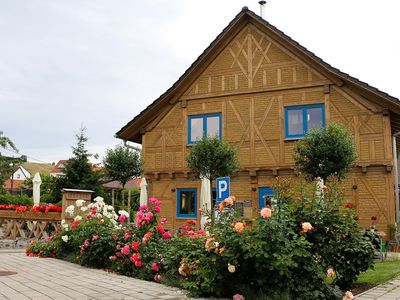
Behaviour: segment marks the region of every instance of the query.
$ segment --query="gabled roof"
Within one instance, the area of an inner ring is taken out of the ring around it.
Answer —
[[[24,169],[28,171],[32,177],[38,172],[41,174],[50,174],[53,168],[53,165],[49,164],[39,163],[28,162],[26,162],[21,165]]]
[[[59,160],[56,165],[55,165],[51,171],[51,173],[64,173],[64,170],[65,166],[68,162],[68,160]]]
[[[251,11],[246,6],[241,11],[204,51],[197,59],[173,85],[163,94],[129,122],[116,133],[116,137],[126,140],[140,143],[144,127],[157,117],[164,107],[173,105],[177,100],[185,91],[198,77],[213,60],[244,26],[251,23],[263,31],[268,32],[269,36],[307,62],[326,76],[339,86],[348,86],[351,91],[355,92],[365,99],[372,101],[390,109],[400,115],[400,101],[396,98],[348,74],[343,72],[327,63],[310,51],[292,39],[274,26]]]

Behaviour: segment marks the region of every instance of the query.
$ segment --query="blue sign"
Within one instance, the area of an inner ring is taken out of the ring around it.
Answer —
[[[217,205],[219,205],[222,201],[230,196],[230,177],[221,177],[216,179],[216,185],[217,201]]]

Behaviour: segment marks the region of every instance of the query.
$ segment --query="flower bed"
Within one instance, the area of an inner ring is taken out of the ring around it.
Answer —
[[[1,204],[0,207],[0,211],[3,210],[7,210],[23,212],[31,211],[34,212],[56,212],[61,213],[62,211],[62,207],[57,205],[35,205],[31,207],[27,205],[23,205],[5,204]]]
[[[136,215],[135,223],[129,227],[125,222],[129,214],[122,210],[118,215],[100,197],[86,207],[82,202],[67,208],[66,212],[74,216],[74,222],[70,225],[64,222],[54,237],[46,242],[33,242],[26,250],[29,256],[50,256],[68,259],[82,265],[111,269],[117,273],[185,288],[194,296],[233,297],[239,299],[247,298],[254,299],[267,294],[271,299],[340,299],[356,279],[358,275],[372,264],[373,248],[370,241],[360,233],[360,229],[354,219],[354,210],[343,207],[343,197],[335,185],[326,190],[323,197],[315,195],[315,185],[310,187],[304,184],[297,187],[288,181],[278,180],[274,188],[278,194],[278,203],[275,207],[264,207],[250,229],[241,217],[235,216],[233,208],[234,197],[227,198],[221,206],[217,221],[214,225],[208,224],[205,230],[198,230],[195,221],[188,221],[175,233],[168,230],[168,221],[160,215],[160,200],[151,198],[148,206],[141,206]],[[347,292],[344,299],[351,299],[351,293]],[[332,284],[328,284],[327,277],[331,278]]]

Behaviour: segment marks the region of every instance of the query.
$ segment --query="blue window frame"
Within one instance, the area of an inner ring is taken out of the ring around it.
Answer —
[[[188,219],[193,218],[197,218],[197,189],[193,188],[189,189],[177,189],[177,218],[183,218]]]
[[[221,113],[215,113],[211,114],[207,114],[188,116],[188,144],[195,144],[197,140],[201,139],[208,136],[214,137],[217,136],[221,139],[222,135],[221,128],[222,130],[222,120]]]
[[[285,138],[289,139],[292,138],[299,138],[303,137],[308,131],[314,128],[325,127],[325,108],[324,104],[315,104],[311,105],[294,106],[285,107]]]

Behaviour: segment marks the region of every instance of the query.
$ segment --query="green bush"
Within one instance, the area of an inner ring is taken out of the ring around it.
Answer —
[[[334,282],[344,289],[349,289],[356,280],[359,274],[367,270],[373,263],[373,255],[374,251],[373,246],[369,237],[364,235],[364,230],[360,228],[358,224],[355,220],[355,212],[350,205],[345,205],[345,201],[344,196],[341,192],[339,184],[334,178],[330,178],[330,185],[324,189],[323,196],[316,196],[316,183],[307,184],[298,179],[294,180],[279,179],[274,188],[277,192],[279,201],[283,201],[289,203],[290,217],[295,223],[299,224],[306,220],[312,224],[313,230],[307,234],[307,240],[311,245],[311,251],[318,259],[318,263],[322,265],[325,269],[332,268],[336,271]]]
[[[175,235],[164,228],[165,219],[160,219],[160,201],[153,198],[149,199],[151,205],[139,207],[134,224],[127,226],[123,217],[119,217],[120,225],[116,221],[118,217],[110,207],[98,199],[85,210],[78,208],[78,216],[70,226],[64,224],[50,241],[36,242],[27,249],[27,255],[53,256],[70,259],[80,264],[111,269],[118,273],[147,280],[153,280],[186,289],[194,296],[230,297],[235,294],[242,294],[248,299],[336,299],[343,294],[338,286],[344,290],[350,287],[360,273],[372,264],[373,248],[369,239],[364,236],[354,219],[354,212],[342,206],[343,196],[334,180],[330,180],[332,186],[326,189],[322,196],[315,196],[315,184],[278,179],[274,188],[277,192],[277,203],[274,207],[263,209],[251,228],[239,217],[234,215],[233,198],[225,199],[215,225],[208,224],[207,231],[202,230],[196,231],[194,220],[188,220]],[[328,284],[327,275],[328,268],[335,273],[332,284]]]
[[[33,204],[33,199],[27,196],[23,195],[23,196],[7,194],[0,194],[0,204],[8,204],[23,205],[27,205],[32,206]]]

